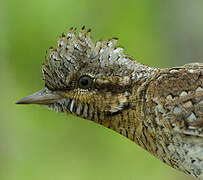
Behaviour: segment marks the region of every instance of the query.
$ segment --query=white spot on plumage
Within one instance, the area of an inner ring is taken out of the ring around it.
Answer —
[[[83,113],[84,117],[85,117],[89,116],[87,114],[88,110],[88,106],[89,105],[85,104]]]
[[[71,102],[70,106],[70,110],[72,113],[74,105],[75,102],[74,98]]]
[[[182,91],[184,92],[181,92],[180,96],[183,97],[183,96],[187,96],[187,92],[186,91]]]
[[[187,70],[191,73],[194,73],[194,70],[192,69]]]
[[[181,113],[181,109],[179,107],[175,107],[174,110],[174,114],[180,114]]]
[[[169,95],[165,98],[168,100],[172,100],[173,99],[171,95]]]
[[[79,103],[76,110],[76,114],[80,115],[82,108],[82,107],[81,103]]]
[[[190,122],[193,122],[197,119],[194,113],[190,113],[192,114],[186,119]]]
[[[203,92],[203,88],[199,87],[196,89],[196,92]]]
[[[188,108],[192,107],[192,102],[191,101],[188,101],[182,105],[186,108]]]
[[[119,48],[121,47],[117,48],[114,50],[112,51],[115,53],[122,53],[123,49],[124,48]]]

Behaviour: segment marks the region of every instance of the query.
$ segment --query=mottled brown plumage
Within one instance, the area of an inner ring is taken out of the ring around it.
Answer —
[[[79,33],[72,29],[65,35],[63,34],[58,41],[57,48],[50,48],[50,51],[43,66],[43,75],[45,83],[45,87],[42,91],[16,102],[23,104],[42,104],[47,106],[52,109],[62,112],[70,113],[95,122],[111,129],[127,137],[169,165],[195,177],[199,177],[203,176],[203,63],[188,64],[184,66],[164,69],[154,68],[143,65],[135,61],[130,57],[122,53],[122,48],[116,46],[117,39],[115,38],[105,41],[99,41],[95,43],[90,37],[90,31],[86,32],[83,27]]]

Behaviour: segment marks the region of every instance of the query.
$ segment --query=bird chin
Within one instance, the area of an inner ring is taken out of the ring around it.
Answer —
[[[56,102],[45,105],[43,105],[49,109],[49,110],[53,110],[57,112],[65,112],[69,105],[70,99],[63,98],[65,99],[61,99]]]
[[[62,107],[57,104],[58,103],[52,103],[54,104],[44,105],[44,106],[50,110],[53,110],[57,112],[63,112],[63,111]]]
[[[72,113],[79,115],[82,115],[82,110],[84,109],[84,105],[82,105],[82,103],[77,100],[68,98],[64,98],[59,100],[58,101],[51,104],[45,106],[48,108],[48,109],[58,111],[56,112]]]

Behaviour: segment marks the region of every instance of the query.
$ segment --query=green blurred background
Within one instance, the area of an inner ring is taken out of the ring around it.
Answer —
[[[162,179],[166,180],[193,179],[167,166],[124,137],[100,126],[85,120],[50,111],[43,107],[35,105],[24,106],[14,105],[15,101],[42,88],[43,84],[41,72],[41,65],[44,60],[45,52],[50,46],[54,46],[59,35],[73,26],[79,28],[83,25],[92,28],[92,35],[95,40],[113,37],[119,37],[119,44],[125,47],[125,52],[142,63],[158,67],[167,67],[176,66],[191,62],[203,62],[203,0],[172,0],[168,1],[158,0],[111,0],[105,0],[99,1],[91,0],[0,0],[0,180],[101,180],[105,179],[114,180],[157,180]]]

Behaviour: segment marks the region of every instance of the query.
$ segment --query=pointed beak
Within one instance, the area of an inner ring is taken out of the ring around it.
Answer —
[[[62,98],[62,97],[54,92],[50,91],[46,89],[44,89],[40,91],[35,93],[20,100],[15,103],[18,104],[35,104],[48,105],[56,102]]]

